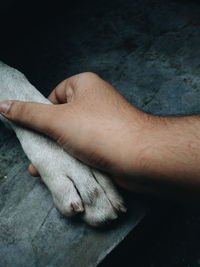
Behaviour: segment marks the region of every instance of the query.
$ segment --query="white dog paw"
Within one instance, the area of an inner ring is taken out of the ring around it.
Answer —
[[[122,199],[111,182],[110,182],[108,177],[93,169],[86,166],[70,156],[55,143],[42,135],[36,133],[13,124],[9,121],[9,125],[10,125],[15,132],[26,154],[40,174],[44,182],[52,193],[52,196],[56,206],[62,214],[69,217],[80,213],[82,217],[89,225],[97,226],[115,219],[117,218],[119,213],[126,211]],[[51,103],[41,95],[28,81],[23,74],[12,68],[0,62],[0,80],[1,84],[0,97],[1,100],[14,99],[22,101],[31,101],[49,104]],[[5,118],[1,117],[1,119],[4,123],[8,123],[8,122]]]
[[[93,226],[99,226],[116,219],[119,213],[122,213],[126,211],[123,201],[121,197],[108,177],[100,172],[85,165],[70,156],[59,148],[52,151],[48,151],[48,157],[41,159],[37,159],[37,163],[34,163],[44,181],[50,190],[55,204],[59,211],[65,216],[70,217],[80,213],[84,221]]]
[[[50,190],[52,194],[53,200],[57,208],[63,215],[67,217],[71,217],[79,213],[82,213],[84,210],[83,204],[81,199],[73,183],[67,176],[62,175],[60,176],[56,176],[56,179],[53,179],[53,184]]]
[[[122,213],[126,212],[126,207],[125,209],[124,203],[121,196],[119,194],[107,175],[103,174],[98,171],[94,169],[90,169],[92,176],[93,180],[96,184],[96,194],[93,200],[92,205],[86,205],[85,207],[85,211],[82,216],[83,216],[84,221],[93,226],[100,226],[116,219],[117,219],[119,214]],[[91,182],[92,184],[92,179]]]
[[[92,168],[89,167],[74,159],[73,160],[73,164],[71,160],[71,168],[68,169],[66,174],[70,179],[72,181],[80,196],[84,207],[84,212],[82,213],[82,217],[84,221],[93,226],[99,226],[106,223],[116,219],[120,213],[127,212],[121,197],[112,183],[109,177]]]

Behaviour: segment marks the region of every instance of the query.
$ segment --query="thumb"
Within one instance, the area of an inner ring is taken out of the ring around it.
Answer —
[[[57,115],[58,109],[58,105],[45,104],[29,102],[13,101],[3,101],[1,102],[0,103],[0,114],[4,116],[6,118],[16,123],[18,123],[41,132],[45,133],[54,138],[56,138],[55,133],[55,129],[57,129],[57,125],[54,125],[57,123],[59,115],[58,117]]]

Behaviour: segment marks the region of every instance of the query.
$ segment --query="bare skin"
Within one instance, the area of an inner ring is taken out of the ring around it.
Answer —
[[[126,101],[111,85],[93,73],[83,73],[71,77],[60,83],[50,94],[49,99],[54,105],[48,105],[15,101],[0,102],[0,112],[7,118],[15,122],[45,133],[54,139],[70,154],[86,163],[109,173],[118,184],[129,190],[168,196],[174,198],[184,198],[194,199],[198,198],[200,188],[200,116],[193,116],[172,118],[160,117],[147,114],[139,110]],[[31,164],[28,169],[32,175],[38,175],[35,169]]]

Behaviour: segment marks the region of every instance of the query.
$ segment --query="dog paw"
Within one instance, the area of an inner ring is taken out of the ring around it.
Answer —
[[[72,169],[72,171],[70,174],[75,185],[80,195],[83,202],[84,207],[84,211],[82,215],[83,220],[89,224],[89,225],[97,227],[110,222],[118,218],[119,214],[126,212],[126,207],[125,209],[124,203],[121,197],[112,183],[109,177],[94,169],[84,165],[79,162],[77,167]]]
[[[56,206],[61,213],[66,216],[69,217],[73,216],[77,214],[81,214],[82,219],[90,225],[93,226],[100,226],[111,221],[116,219],[120,213],[126,212],[126,209],[124,205],[123,200],[110,180],[109,177],[96,170],[85,165],[70,156],[60,148],[55,149],[55,146],[52,152],[48,147],[47,155],[41,158],[41,153],[37,157],[37,161],[33,163],[38,170],[44,182],[48,187],[52,194],[53,199]]]
[[[61,213],[68,217],[78,214],[89,224],[93,226],[101,225],[117,218],[119,213],[126,211],[122,199],[111,182],[108,177],[94,169],[90,168],[67,154],[63,149],[54,142],[44,136],[31,131],[15,124],[9,121],[9,124],[16,133],[25,153],[41,175],[41,177],[51,192],[55,204]],[[31,101],[49,104],[51,103],[41,95],[28,81],[23,74],[12,68],[0,62],[1,100],[12,99],[23,101]],[[0,117],[4,123],[8,123],[7,119]]]

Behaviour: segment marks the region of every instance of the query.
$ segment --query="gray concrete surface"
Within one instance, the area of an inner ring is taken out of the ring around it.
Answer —
[[[200,5],[198,1],[128,0],[105,1],[79,2],[67,7],[55,1],[48,9],[44,6],[40,9],[39,2],[27,9],[20,5],[15,7],[13,13],[7,13],[7,18],[12,22],[5,26],[2,38],[0,55],[1,59],[25,73],[38,89],[47,95],[54,86],[62,80],[70,75],[85,71],[91,71],[97,73],[110,82],[133,104],[147,112],[159,115],[169,115],[200,114]],[[0,192],[0,266],[94,266],[112,250],[145,215],[149,205],[137,200],[129,198],[130,213],[111,229],[96,231],[79,222],[72,222],[61,217],[53,207],[51,198],[45,187],[28,176],[26,169],[28,163],[14,137],[1,124],[0,140],[1,144],[0,153],[0,173],[1,177]]]

